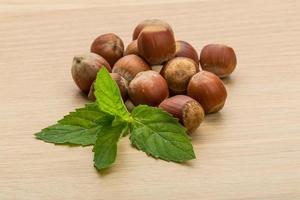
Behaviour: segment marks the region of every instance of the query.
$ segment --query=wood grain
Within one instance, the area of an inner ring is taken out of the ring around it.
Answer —
[[[206,0],[182,1],[176,0],[160,1],[132,0],[128,1],[70,0],[0,0],[0,128],[1,132],[0,147],[0,200],[63,199],[80,199],[93,200],[122,199],[126,200],[143,199],[221,199],[300,199],[300,21],[300,2],[295,0],[237,1],[238,0],[210,1]],[[124,39],[126,44],[130,41],[132,30],[139,21],[147,18],[160,18],[172,24],[177,38],[191,42],[199,51],[207,43],[224,43],[233,46],[238,55],[238,67],[230,78],[225,80],[229,95],[225,108],[219,113],[207,116],[205,122],[192,137],[198,159],[183,165],[175,164],[153,159],[132,148],[126,138],[120,142],[117,163],[101,175],[93,168],[91,147],[83,148],[51,145],[34,139],[34,133],[51,124],[73,109],[82,106],[87,100],[78,91],[72,80],[70,73],[70,66],[73,55],[88,51],[90,43],[97,35],[108,32],[114,32]]]

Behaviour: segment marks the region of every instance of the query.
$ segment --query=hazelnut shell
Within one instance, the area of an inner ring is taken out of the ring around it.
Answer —
[[[105,66],[109,72],[111,72],[111,68],[109,63],[102,57],[94,53],[88,53],[86,54],[85,54],[74,56],[71,71],[73,79],[76,84],[83,92],[87,94],[89,91],[92,84],[96,78],[97,74],[99,70],[102,66]]]
[[[124,51],[124,46],[123,42],[120,37],[119,37],[113,33],[106,33],[108,34],[101,35],[94,40],[91,46],[91,52],[93,52],[101,56],[106,59],[111,66],[114,66],[115,62],[120,59],[123,55]]]
[[[113,68],[112,72],[117,73],[118,73],[123,77],[129,82],[140,72],[149,70],[151,69],[149,65],[140,57],[136,55],[132,54],[131,54],[123,57],[116,62]]]
[[[171,114],[176,118],[178,118],[181,123],[186,127],[189,133],[191,133],[195,131],[200,125],[204,118],[205,114],[203,109],[201,105],[195,100],[190,97],[183,95],[177,95],[172,97],[171,97],[164,100],[159,106],[161,108]]]
[[[157,65],[169,60],[170,59],[174,57],[176,48],[175,41],[173,33],[168,29],[162,26],[147,26],[140,33],[137,41],[138,49],[139,54],[150,64],[153,65]]]
[[[234,50],[230,47],[225,45],[217,44],[209,44],[204,47],[201,52],[200,56],[200,60],[201,68],[204,70],[209,71],[215,74],[221,78],[223,78],[230,75],[234,70],[236,66],[237,62],[236,56]]]
[[[212,73],[207,71],[200,71],[192,77],[188,85],[187,92],[188,96],[192,97],[194,99],[199,102],[205,111],[205,113],[211,113],[216,112],[222,109],[225,103],[227,96],[226,88],[225,87],[222,81],[219,77]]]
[[[139,23],[134,30],[133,35],[133,40],[136,40],[138,37],[140,33],[145,27],[150,26],[162,26],[168,29],[173,33],[173,31],[171,27],[167,22],[157,19],[149,19],[145,20]]]
[[[165,99],[169,96],[168,88],[167,83],[163,77],[158,73],[154,71],[151,70],[147,71],[138,73],[134,79],[129,83],[129,91],[128,89],[129,96],[134,105],[144,104],[152,106],[157,106]]]
[[[196,50],[192,45],[187,42],[179,40],[180,41],[176,41],[176,48],[175,57],[186,57],[192,59],[198,66],[199,60],[198,54]]]
[[[171,94],[185,94],[187,89],[188,84],[192,76],[198,72],[199,71],[199,67],[197,63],[195,63],[192,59],[184,57],[175,57],[167,62],[163,67],[160,73],[166,80],[168,84]]]

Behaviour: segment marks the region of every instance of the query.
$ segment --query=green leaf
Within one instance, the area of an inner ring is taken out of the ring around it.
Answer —
[[[35,134],[37,139],[40,139],[46,142],[58,144],[63,144],[67,143],[72,144],[86,146],[95,144],[97,138],[97,134],[101,131],[102,126],[111,124],[113,120],[113,116],[111,116],[99,110],[99,109],[96,103],[88,104],[83,108],[77,109],[73,112],[63,118],[63,119],[59,120],[57,124],[48,127],[44,129],[40,132]]]
[[[137,148],[156,158],[160,158],[167,161],[182,162],[196,158],[195,156],[192,145],[184,127],[173,117],[161,109],[142,105],[135,108],[132,113],[133,121],[131,125],[131,136],[130,138],[133,145]]]
[[[121,117],[124,120],[128,121],[129,117],[130,119],[130,114],[127,110],[124,104],[118,87],[116,83],[111,77],[109,73],[105,67],[102,67],[98,73],[97,76],[95,86],[95,90],[96,102],[98,103],[100,110],[101,110],[112,115]]]
[[[115,161],[117,153],[117,143],[122,134],[128,130],[127,127],[127,123],[114,123],[113,125],[109,126],[103,126],[103,127],[100,133],[99,131],[98,137],[93,149],[94,153],[94,164],[96,168],[100,170],[109,167]]]

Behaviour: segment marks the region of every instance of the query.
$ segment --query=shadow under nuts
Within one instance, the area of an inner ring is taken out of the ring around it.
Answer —
[[[102,66],[105,66],[109,72],[111,72],[111,68],[109,63],[102,57],[94,53],[89,53],[85,54],[74,56],[71,71],[73,79],[76,84],[80,89],[82,91],[87,94],[89,91],[91,86],[96,78],[97,74],[99,70]]]
[[[165,99],[169,96],[168,88],[167,83],[163,77],[158,73],[154,71],[151,70],[147,71],[138,73],[134,79],[129,83],[129,96],[134,105],[144,104],[152,106],[157,106]]]
[[[149,70],[151,69],[150,67],[143,59],[136,55],[132,54],[125,56],[118,60],[115,64],[113,68],[112,72],[120,74],[123,77],[129,82],[140,72]]]
[[[118,36],[113,33],[107,33],[109,34],[105,34],[101,35],[94,40],[90,48],[91,52],[95,53],[101,56],[106,59],[111,66],[114,66],[115,62],[120,59],[123,55],[124,51],[124,46],[123,42]]]
[[[167,62],[163,67],[161,71],[161,75],[166,79],[171,94],[185,94],[189,82],[192,76],[198,72],[199,71],[199,67],[197,63],[195,63],[192,59],[183,57],[176,57]]]
[[[188,85],[187,92],[188,95],[199,102],[205,111],[205,113],[211,113],[216,112],[223,108],[224,105],[227,97],[227,94],[226,89],[223,83],[218,76],[210,72],[204,71],[200,71],[192,77]]]
[[[204,47],[201,52],[200,56],[200,60],[201,68],[204,70],[209,71],[215,74],[221,78],[228,76],[233,72],[236,66],[237,62],[236,56],[234,50],[230,47],[225,45],[217,44],[209,44]]]
[[[203,109],[201,105],[195,100],[190,97],[183,95],[177,95],[175,96],[174,96],[164,100],[159,106],[161,108],[171,114],[175,117],[179,119],[179,120],[187,129],[189,133],[191,133],[195,131],[200,125],[204,118],[205,114]]]

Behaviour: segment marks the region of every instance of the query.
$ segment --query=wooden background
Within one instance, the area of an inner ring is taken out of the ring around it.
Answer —
[[[221,1],[211,0],[168,0],[164,1],[156,0],[103,1],[99,0],[0,0],[0,178],[0,200],[33,200],[37,199],[50,200],[96,200],[121,199],[125,200],[144,199],[192,200],[197,199],[276,199],[281,200],[300,199],[300,2],[296,0],[256,0],[250,1],[228,0]],[[127,139],[123,139],[119,145],[119,152],[116,164],[102,175],[93,168],[91,147],[83,148],[79,147],[57,146],[34,139],[34,133],[51,124],[73,109],[84,105],[87,101],[78,91],[71,78],[70,69],[73,55],[88,51],[90,43],[97,35],[109,32],[117,33],[128,44],[134,27],[140,21],[147,18],[159,18],[167,21],[173,26],[177,39],[186,40],[192,43],[199,51],[205,44],[218,42],[231,45],[237,51],[238,65],[236,70],[229,79],[225,80],[229,95],[225,108],[219,113],[207,116],[205,122],[192,137],[197,159],[184,165],[175,164],[153,159],[131,147]]]

